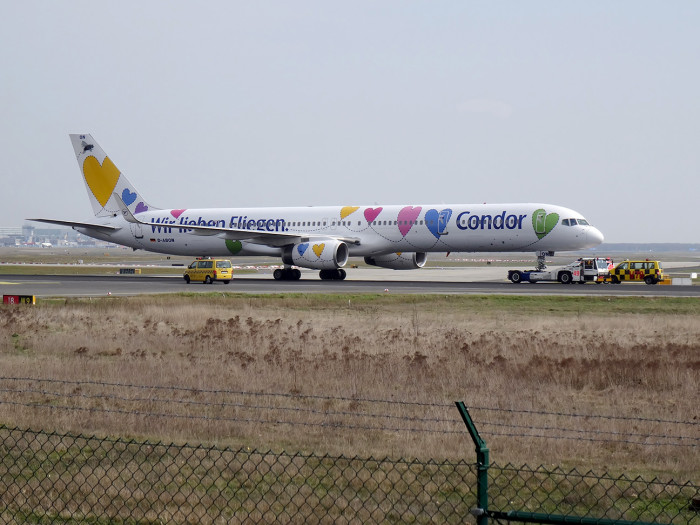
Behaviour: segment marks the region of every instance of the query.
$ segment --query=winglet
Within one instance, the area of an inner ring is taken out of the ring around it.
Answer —
[[[114,199],[118,205],[122,214],[127,222],[134,223],[142,223],[137,219],[136,219],[122,199],[117,193],[113,193],[112,195]]]

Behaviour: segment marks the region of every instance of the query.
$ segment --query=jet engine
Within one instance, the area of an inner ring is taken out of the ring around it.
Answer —
[[[332,269],[336,269],[344,266],[348,259],[349,251],[347,246],[344,242],[328,238],[330,239],[316,239],[309,242],[299,243],[292,246],[288,246],[283,249],[282,262],[287,265],[295,265],[300,267],[323,270]]]
[[[385,255],[373,256],[364,257],[365,262],[370,265],[386,268],[400,270],[408,270],[422,268],[425,264],[427,260],[427,254],[424,252],[411,252],[407,253],[393,253]]]

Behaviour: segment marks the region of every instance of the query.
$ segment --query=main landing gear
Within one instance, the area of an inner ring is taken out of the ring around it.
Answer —
[[[346,277],[346,271],[343,269],[331,269],[329,270],[321,270],[319,273],[319,277],[323,280],[344,280]]]
[[[273,276],[275,280],[299,280],[301,276],[301,273],[299,269],[288,268],[278,269],[274,269]]]
[[[295,268],[279,268],[274,270],[273,274],[274,280],[286,280],[288,281],[299,280],[301,276],[300,270]],[[344,280],[346,277],[346,271],[343,269],[327,269],[319,271],[319,276],[321,280]]]

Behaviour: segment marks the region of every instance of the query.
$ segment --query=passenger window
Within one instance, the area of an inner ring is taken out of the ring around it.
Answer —
[[[626,262],[620,264],[619,269],[624,270],[628,269],[628,263]]]

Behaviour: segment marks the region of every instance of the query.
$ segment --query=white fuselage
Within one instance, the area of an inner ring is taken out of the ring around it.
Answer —
[[[122,226],[120,230],[110,234],[75,228],[88,235],[135,248],[169,254],[203,256],[259,255],[280,256],[283,242],[278,246],[268,240],[255,240],[255,234],[295,234],[300,237],[345,239],[351,256],[369,256],[399,252],[526,252],[580,250],[591,248],[601,243],[604,237],[599,230],[582,220],[582,215],[570,209],[550,204],[518,203],[514,204],[464,204],[448,205],[288,207],[196,209],[147,211],[136,215],[140,223],[129,223],[121,216],[103,219],[105,225]],[[240,233],[239,240],[223,233],[209,232],[204,234],[188,227],[189,225],[224,229]],[[565,225],[563,219],[578,219]]]

